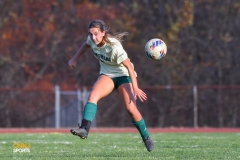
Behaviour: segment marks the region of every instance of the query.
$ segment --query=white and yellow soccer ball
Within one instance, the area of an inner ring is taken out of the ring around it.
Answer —
[[[150,58],[154,60],[159,60],[165,56],[167,52],[167,48],[166,43],[162,40],[158,38],[155,38],[151,39],[146,43],[145,48],[146,55]]]

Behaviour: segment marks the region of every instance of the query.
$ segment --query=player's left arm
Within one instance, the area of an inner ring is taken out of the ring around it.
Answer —
[[[147,99],[147,95],[140,89],[138,87],[137,78],[136,78],[133,66],[131,63],[129,58],[125,59],[127,60],[122,61],[122,63],[127,69],[129,73],[129,75],[131,79],[134,93],[135,98],[137,98],[138,97],[142,102],[146,100]]]

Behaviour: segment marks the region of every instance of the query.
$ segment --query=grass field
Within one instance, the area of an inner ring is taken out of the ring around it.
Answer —
[[[65,159],[68,160],[72,159],[89,160],[97,159],[104,160],[109,159],[134,160],[143,159],[141,160],[150,159],[162,159],[166,160],[187,159],[191,160],[196,159],[207,160],[226,159],[235,160],[240,160],[240,133],[150,133],[151,137],[155,143],[155,148],[152,152],[148,152],[145,148],[138,133],[91,133],[86,141],[70,134],[64,133],[22,133],[20,134],[0,134],[0,160],[11,159],[34,159],[48,160],[52,159],[59,160]],[[21,143],[30,144],[30,153],[13,153],[13,146],[17,143]]]

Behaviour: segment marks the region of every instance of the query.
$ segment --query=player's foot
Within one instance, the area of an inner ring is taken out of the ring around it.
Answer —
[[[145,145],[147,150],[150,152],[154,149],[154,144],[152,140],[151,140],[149,136],[147,138],[143,138],[143,141]]]
[[[70,132],[74,135],[78,136],[82,139],[87,139],[88,135],[88,133],[85,128],[80,128],[80,127],[76,129],[71,129]]]

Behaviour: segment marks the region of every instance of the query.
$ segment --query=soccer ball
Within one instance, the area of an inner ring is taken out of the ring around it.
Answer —
[[[146,55],[150,58],[154,60],[159,60],[166,55],[167,51],[167,47],[164,41],[160,39],[156,38],[150,40],[146,43],[145,48]]]

